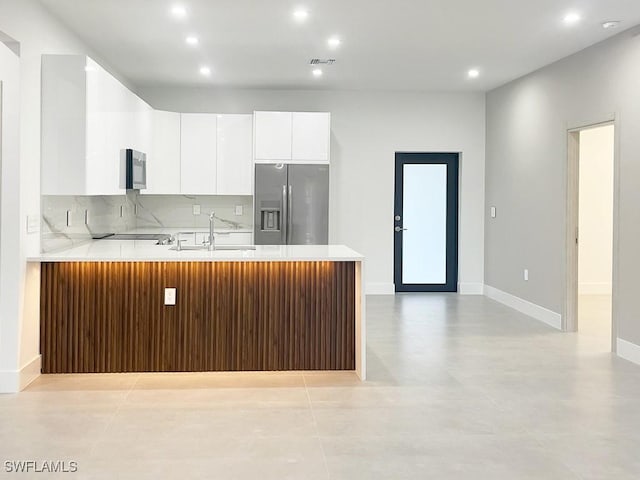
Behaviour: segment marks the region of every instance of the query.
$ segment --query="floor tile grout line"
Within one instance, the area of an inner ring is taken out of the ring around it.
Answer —
[[[93,444],[89,452],[89,458],[92,458],[96,447],[100,439],[104,437],[109,428],[113,423],[116,417],[121,410],[124,405],[137,384],[141,374],[137,374],[134,381],[131,385],[122,399],[117,405],[114,412],[106,423],[100,435],[97,439]]]
[[[314,426],[320,447],[325,468],[326,475],[328,480],[330,479],[330,474],[326,454],[322,440],[320,434],[318,427],[317,421],[313,407],[305,374],[302,372],[302,376],[306,394]]]

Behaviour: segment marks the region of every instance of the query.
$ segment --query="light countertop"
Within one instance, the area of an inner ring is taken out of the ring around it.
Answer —
[[[131,241],[97,240],[60,251],[45,253],[26,259],[31,262],[80,262],[157,261],[161,262],[174,261],[362,261],[365,257],[344,245],[258,245],[255,250],[217,250],[211,252],[207,250],[171,250],[169,246],[160,246],[151,241]]]

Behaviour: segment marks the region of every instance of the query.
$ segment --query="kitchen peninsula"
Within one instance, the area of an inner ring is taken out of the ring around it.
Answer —
[[[219,250],[175,250],[145,242],[94,241],[61,252],[45,253],[28,260],[41,263],[41,348],[43,373],[333,370],[352,370],[365,379],[365,327],[363,285],[363,257],[344,245],[256,245],[255,249]]]

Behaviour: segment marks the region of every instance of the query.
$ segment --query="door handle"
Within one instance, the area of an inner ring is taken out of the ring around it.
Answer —
[[[282,184],[282,197],[281,216],[280,220],[281,240],[281,244],[285,245],[287,244],[288,226],[288,207],[287,186]]]
[[[407,228],[403,228],[399,226],[397,226],[394,228],[395,232],[399,232],[408,230]]]

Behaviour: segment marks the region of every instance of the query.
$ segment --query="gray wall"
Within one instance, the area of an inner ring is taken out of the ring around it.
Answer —
[[[140,95],[155,108],[186,112],[247,113],[257,110],[328,111],[332,113],[330,235],[330,242],[345,244],[367,256],[366,268],[367,290],[371,293],[393,292],[393,200],[394,152],[399,151],[462,151],[461,176],[460,249],[460,282],[463,289],[478,289],[483,282],[484,202],[484,94],[409,93],[340,91],[266,90],[225,90],[185,88],[156,88],[139,88]]]
[[[617,120],[620,186],[618,273],[617,291],[614,297],[614,307],[618,313],[618,337],[640,345],[640,299],[637,273],[640,269],[640,253],[637,248],[640,234],[640,97],[640,30],[635,28],[488,93],[487,102],[486,206],[497,206],[497,219],[487,217],[485,228],[485,283],[489,285],[559,313],[563,313],[565,270],[565,243],[567,152],[567,127],[602,120],[615,113]],[[523,268],[530,270],[530,281],[523,282]]]

